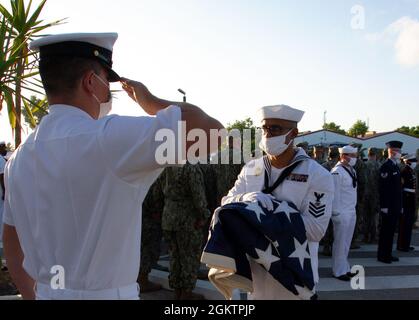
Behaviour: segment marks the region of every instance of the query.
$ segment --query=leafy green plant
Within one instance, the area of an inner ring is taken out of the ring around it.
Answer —
[[[4,102],[7,106],[10,126],[14,133],[15,139],[15,147],[19,146],[21,142],[21,132],[22,128],[21,121],[22,109],[27,110],[32,103],[29,95],[38,94],[44,95],[41,83],[36,77],[38,73],[36,65],[37,58],[36,53],[29,51],[29,42],[37,37],[42,36],[41,32],[52,26],[62,23],[64,19],[46,23],[39,18],[47,0],[42,0],[36,8],[32,10],[32,0],[27,1],[21,0],[10,0],[10,11],[4,6],[0,4],[0,44],[1,48],[0,57],[0,110],[2,109]]]

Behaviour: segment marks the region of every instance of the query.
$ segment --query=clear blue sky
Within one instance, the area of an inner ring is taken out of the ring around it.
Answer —
[[[235,120],[253,116],[258,107],[283,103],[304,109],[306,114],[300,126],[301,131],[321,129],[323,119],[323,111],[328,110],[327,121],[333,121],[347,129],[358,119],[369,120],[371,129],[378,131],[389,131],[404,125],[413,126],[419,124],[419,0],[313,1],[278,0],[274,1],[226,0],[48,0],[43,17],[46,21],[68,17],[68,23],[62,26],[51,28],[49,33],[74,32],[118,32],[120,37],[115,46],[114,67],[121,75],[144,82],[154,94],[163,98],[180,100],[179,87],[187,92],[189,100],[226,124]],[[361,5],[365,10],[365,29],[351,29],[351,7]],[[115,114],[143,114],[129,100],[121,96],[115,104]],[[5,131],[5,123],[3,118],[0,133],[9,140],[9,130]],[[397,58],[400,53],[405,60]]]

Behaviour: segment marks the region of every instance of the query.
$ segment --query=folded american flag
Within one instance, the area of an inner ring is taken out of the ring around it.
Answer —
[[[274,210],[269,211],[255,202],[250,203],[244,202],[228,204],[215,211],[210,229],[210,234],[200,262],[207,264],[210,269],[209,278],[214,285],[227,299],[231,299],[233,290],[237,288],[249,292],[253,292],[252,279],[250,264],[250,259],[264,267],[280,284],[299,298],[304,299],[309,299],[314,296],[314,282],[310,256],[304,223],[299,212],[293,203],[274,201]]]

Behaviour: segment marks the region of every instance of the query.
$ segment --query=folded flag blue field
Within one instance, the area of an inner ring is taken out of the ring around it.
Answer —
[[[298,297],[305,299],[314,296],[314,283],[309,250],[304,224],[299,212],[292,203],[274,201],[274,209],[270,211],[262,207],[256,202],[248,203],[243,202],[229,204],[217,209],[214,214],[210,230],[210,234],[200,262],[207,264],[210,269],[209,279],[215,286],[227,299],[231,299],[233,289],[239,289],[249,292],[253,292],[250,262],[251,260],[261,265],[277,281],[288,290]]]

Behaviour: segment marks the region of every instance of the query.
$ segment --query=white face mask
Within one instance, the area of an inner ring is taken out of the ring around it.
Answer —
[[[349,161],[349,165],[353,167],[355,166],[357,162],[357,158],[353,158],[351,157]]]
[[[99,100],[95,94],[93,94],[93,96],[98,103],[99,103],[100,107],[99,119],[104,117],[108,115],[111,112],[112,108],[113,101],[111,93],[109,93],[110,97],[109,101],[102,103]],[[95,76],[99,79],[101,83],[107,87],[109,89],[108,85],[98,76],[95,73]]]
[[[411,164],[410,162],[410,166],[413,171],[416,167],[417,163],[416,162],[412,162]]]
[[[287,133],[287,134],[279,136],[268,138],[264,135],[262,137],[259,147],[269,155],[274,156],[278,156],[284,153],[288,148],[293,141],[292,139],[288,144],[285,144],[286,138],[292,130]]]

